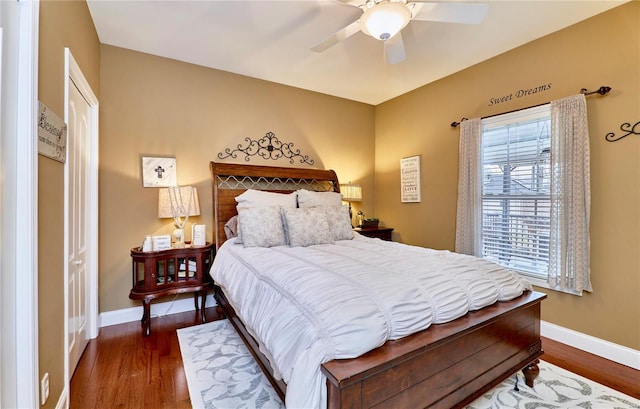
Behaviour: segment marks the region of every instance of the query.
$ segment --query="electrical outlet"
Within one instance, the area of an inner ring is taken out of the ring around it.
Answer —
[[[41,403],[43,406],[46,402],[49,396],[49,374],[45,373],[42,378],[41,381],[41,394],[40,392],[41,399]]]

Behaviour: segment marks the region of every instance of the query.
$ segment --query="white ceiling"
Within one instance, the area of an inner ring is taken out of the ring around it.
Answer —
[[[383,43],[360,32],[322,53],[311,51],[312,46],[360,17],[361,10],[339,0],[294,0],[264,1],[178,0],[174,1],[88,0],[89,8],[101,43],[134,50],[375,105],[383,102],[543,36],[561,29],[626,2],[622,1],[544,1],[540,0],[500,1],[491,0],[478,2],[489,6],[486,18],[478,25],[413,21],[402,31],[407,56],[405,61],[392,65],[385,62]]]

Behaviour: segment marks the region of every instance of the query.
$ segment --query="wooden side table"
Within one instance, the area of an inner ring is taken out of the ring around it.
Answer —
[[[194,301],[196,310],[200,312],[199,318],[205,323],[205,305],[207,292],[211,282],[208,272],[213,260],[213,244],[209,243],[204,246],[171,249],[159,251],[143,252],[140,247],[131,248],[132,268],[132,288],[129,295],[130,299],[143,301],[143,311],[142,323],[146,335],[150,335],[150,303],[156,298],[181,293],[194,292]],[[200,305],[198,305],[198,297],[200,297]]]
[[[392,241],[392,234],[393,228],[388,227],[384,227],[364,228],[357,227],[353,229],[356,232],[368,237],[375,238],[379,238],[388,241]]]

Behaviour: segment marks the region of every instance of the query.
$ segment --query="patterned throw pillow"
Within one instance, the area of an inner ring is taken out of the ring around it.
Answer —
[[[348,206],[326,206],[322,207],[326,213],[333,239],[336,240],[350,240],[354,238],[354,234],[351,223]]]
[[[319,244],[333,244],[334,242],[327,217],[326,211],[322,208],[297,208],[299,209],[284,208],[283,213],[290,246],[295,247],[301,246],[304,247]]]
[[[270,247],[283,245],[287,244],[282,220],[281,207],[277,206],[270,206],[266,207],[238,208],[238,224],[240,228],[242,240],[244,247]]]
[[[295,208],[297,205],[297,192],[293,192],[288,194],[257,190],[255,189],[247,189],[247,190],[235,198],[237,205],[236,207],[239,213],[241,209],[271,207],[275,206],[280,207],[290,207]],[[243,231],[240,220],[238,218],[237,225],[235,243],[239,244],[243,244]],[[228,227],[225,225],[225,232],[229,239],[229,234],[227,233]],[[230,218],[229,223],[233,223]]]

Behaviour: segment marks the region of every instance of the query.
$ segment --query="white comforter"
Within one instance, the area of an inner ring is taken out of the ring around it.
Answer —
[[[286,408],[324,408],[326,404],[325,376],[320,372],[320,364],[336,358],[353,358],[381,345],[389,339],[397,339],[424,329],[435,323],[444,323],[501,300],[511,300],[532,286],[516,273],[475,257],[372,239],[357,235],[354,240],[338,241],[334,244],[299,247],[246,248],[229,240],[218,250],[210,274],[222,289],[248,329],[260,343],[262,352],[268,357],[274,370],[287,384]]]

